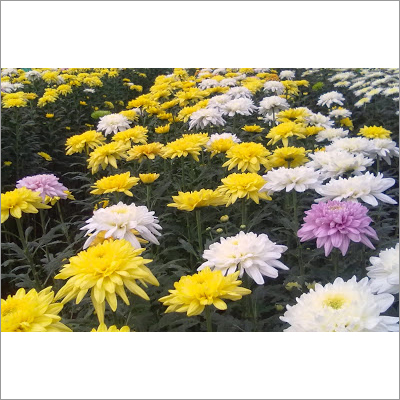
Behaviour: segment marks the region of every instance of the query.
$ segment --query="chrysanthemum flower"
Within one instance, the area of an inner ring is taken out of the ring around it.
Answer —
[[[141,162],[146,158],[152,160],[158,155],[161,156],[163,153],[164,145],[158,142],[153,142],[145,145],[138,145],[134,146],[127,152],[128,156],[126,160],[129,161],[133,160],[137,160]]]
[[[137,121],[139,117],[137,112],[134,110],[124,110],[118,113],[122,115],[125,117],[130,121]]]
[[[372,220],[367,214],[369,209],[358,203],[350,202],[329,201],[325,203],[312,204],[311,210],[305,212],[304,222],[298,233],[301,242],[313,239],[317,239],[317,248],[324,246],[325,252],[325,256],[328,256],[333,248],[339,248],[343,256],[347,253],[350,242],[361,242],[371,249],[375,248],[368,237],[378,240],[375,230],[369,226]]]
[[[133,203],[129,205],[119,202],[118,204],[108,207],[95,210],[92,217],[86,221],[86,225],[79,229],[87,231],[86,236],[89,236],[84,245],[84,249],[90,246],[100,232],[104,234],[104,239],[112,238],[115,239],[124,239],[130,242],[133,247],[140,248],[141,246],[137,236],[141,236],[146,240],[152,243],[160,245],[156,237],[162,235],[158,230],[162,229],[158,222],[158,218],[154,216],[154,211],[149,212],[146,206],[137,206]]]
[[[390,136],[392,132],[386,129],[385,129],[381,126],[368,126],[370,127],[364,126],[365,127],[361,128],[358,134],[367,138],[376,139],[390,139]]]
[[[330,118],[320,113],[314,113],[306,117],[306,121],[309,125],[321,127],[326,128],[330,128],[334,125],[334,121],[330,120]]]
[[[169,158],[173,159],[177,157],[186,157],[190,154],[196,161],[200,161],[198,157],[202,149],[202,145],[203,141],[195,138],[189,137],[182,137],[172,142],[168,142],[165,146],[163,150],[163,158]]]
[[[237,87],[232,87],[226,94],[230,96],[233,99],[244,98],[251,98],[252,96],[252,94],[250,90],[245,87],[239,86]]]
[[[227,133],[223,133],[221,134],[212,134],[206,144],[207,151],[211,152],[211,157],[215,156],[215,155],[220,153],[224,153],[230,149],[234,145],[237,143],[240,143],[240,141],[235,134]]]
[[[304,107],[301,107],[297,108],[292,108],[285,110],[279,112],[276,116],[276,120],[281,123],[292,122],[301,124],[305,122],[305,118],[311,114],[310,110]]]
[[[193,112],[190,117],[189,129],[198,128],[202,129],[211,124],[215,126],[224,126],[226,122],[222,117],[222,113],[219,109],[210,107],[211,108],[206,108]]]
[[[289,143],[288,138],[291,137],[296,136],[299,138],[305,138],[305,129],[304,125],[291,122],[286,122],[278,125],[272,128],[266,136],[267,139],[271,139],[269,140],[268,145],[274,144],[281,140],[283,145],[287,147]]]
[[[291,147],[276,148],[272,154],[269,158],[269,162],[271,167],[275,168],[283,166],[287,168],[291,167],[292,168],[300,166],[304,164],[309,161],[306,156],[306,152],[305,148],[301,147],[295,147],[291,146]]]
[[[247,132],[255,133],[259,133],[263,131],[263,128],[261,126],[257,125],[246,125],[242,127],[242,131],[243,130]]]
[[[278,96],[269,96],[271,97],[266,97],[260,102],[259,113],[264,115],[268,113],[273,113],[277,114],[279,111],[290,108],[289,107],[289,105],[286,99],[282,98]]]
[[[344,151],[319,151],[308,155],[312,160],[306,165],[320,171],[324,179],[331,178],[343,175],[345,173],[350,173],[358,175],[365,171],[367,167],[371,166],[374,162],[372,159],[366,157],[362,154],[355,154]]]
[[[181,277],[179,281],[174,283],[175,290],[169,290],[170,294],[159,299],[167,308],[165,313],[176,312],[186,312],[189,317],[201,314],[206,306],[214,305],[218,310],[226,310],[227,306],[223,299],[228,299],[234,301],[240,300],[242,296],[250,294],[251,290],[239,286],[242,282],[238,279],[239,271],[224,277],[220,270],[212,271],[208,268],[194,275]]]
[[[252,100],[247,98],[238,98],[229,101],[224,104],[221,109],[222,109],[222,113],[229,116],[233,116],[237,114],[243,115],[247,116],[252,114],[257,108],[254,104]]]
[[[102,325],[101,323],[97,329],[94,328],[90,331],[93,332],[130,332],[130,328],[128,326],[124,326],[120,328],[122,329],[117,329],[116,325],[113,325],[108,328],[107,327],[104,323]]]
[[[371,257],[370,262],[372,265],[366,268],[368,272],[367,274],[370,279],[370,287],[372,292],[380,294],[383,293],[388,293],[395,294],[399,293],[399,244],[397,243],[395,247],[383,250],[379,253],[378,257]]]
[[[316,142],[321,142],[325,140],[333,141],[334,140],[340,138],[347,137],[349,131],[342,128],[327,128],[329,129],[324,129],[317,133],[316,139],[315,137]]]
[[[329,112],[329,116],[333,118],[343,119],[346,118],[350,117],[352,114],[352,112],[351,111],[341,107],[337,107],[339,108],[334,108],[333,110]]]
[[[226,198],[219,191],[215,191],[210,189],[201,189],[200,191],[184,192],[178,192],[178,196],[172,196],[173,203],[168,204],[168,207],[175,207],[180,210],[188,211],[192,211],[197,208],[209,206],[217,206],[226,204]]]
[[[358,282],[356,276],[346,282],[341,278],[337,278],[334,282],[323,286],[317,283],[314,291],[312,288],[309,293],[303,293],[294,306],[287,305],[287,310],[281,320],[292,325],[284,331],[291,332],[369,332],[398,331],[398,317],[380,316],[393,304],[394,298],[391,294],[373,295],[368,284],[368,277]]]
[[[264,91],[273,93],[277,95],[279,95],[283,94],[285,90],[284,86],[281,82],[275,81],[266,81],[263,87],[264,89]]]
[[[134,128],[130,128],[121,132],[116,133],[112,138],[113,141],[118,141],[129,144],[133,143],[137,143],[146,144],[147,142],[147,137],[148,129],[142,126],[137,125]]]
[[[142,183],[147,184],[153,183],[153,182],[159,178],[160,174],[154,173],[148,173],[144,174],[139,174],[139,177]]]
[[[340,138],[333,141],[330,145],[326,147],[326,150],[329,151],[343,150],[352,153],[360,153],[368,157],[370,154],[374,154],[374,146],[373,141],[363,137],[346,137],[344,138]]]
[[[245,233],[241,231],[236,236],[225,238],[222,237],[219,242],[211,244],[208,250],[204,250],[203,257],[206,261],[196,270],[200,271],[207,267],[213,270],[220,270],[223,275],[232,274],[239,268],[239,276],[241,279],[245,271],[257,284],[264,284],[263,275],[272,278],[276,278],[278,274],[277,268],[285,270],[290,269],[278,260],[283,252],[287,250],[286,246],[276,244],[270,240],[266,234]]]
[[[250,142],[245,142],[232,146],[226,153],[226,157],[229,159],[221,166],[223,167],[227,166],[229,171],[237,166],[238,170],[242,172],[248,171],[251,172],[259,172],[261,164],[262,165],[267,168],[268,162],[267,157],[270,153],[264,146],[258,143]]]
[[[284,70],[280,72],[279,77],[282,81],[282,79],[286,79],[290,80],[295,78],[295,72],[290,70]]]
[[[100,118],[99,122],[97,126],[97,130],[104,131],[105,137],[111,133],[115,134],[120,131],[123,131],[130,128],[129,122],[128,118],[123,115],[119,114],[110,114]]]
[[[321,177],[320,173],[312,168],[304,166],[293,168],[289,168],[281,167],[277,169],[270,170],[263,178],[266,182],[264,186],[260,189],[261,193],[265,191],[270,194],[284,190],[287,192],[294,190],[298,192],[303,192],[309,189],[314,189],[321,184]]]
[[[124,288],[144,299],[149,300],[148,294],[137,284],[137,281],[144,282],[159,286],[158,281],[146,265],[153,260],[145,259],[140,256],[144,249],[134,249],[127,240],[110,240],[81,252],[69,259],[69,263],[63,266],[61,272],[54,278],[68,280],[64,286],[57,293],[55,300],[62,299],[63,304],[75,298],[78,305],[90,289],[91,291],[91,299],[100,323],[104,323],[105,301],[107,301],[113,312],[117,309],[117,294],[128,306],[130,304]]]
[[[244,173],[240,174],[234,173],[225,178],[221,179],[222,184],[218,188],[219,191],[228,198],[227,200],[226,207],[236,202],[238,198],[252,199],[255,203],[259,204],[259,199],[268,200],[273,200],[265,193],[259,191],[265,183],[264,179],[259,175],[255,173]]]
[[[318,101],[317,104],[321,106],[327,106],[329,109],[333,103],[340,104],[338,105],[343,105],[344,97],[341,93],[335,91],[331,91],[320,96]]]
[[[71,155],[75,153],[81,153],[85,149],[88,154],[89,149],[94,149],[99,146],[101,146],[106,139],[100,132],[96,132],[95,130],[90,130],[92,131],[87,131],[79,135],[75,135],[67,139],[66,144],[66,154]]]
[[[41,196],[39,192],[34,192],[30,190],[25,187],[22,187],[1,194],[1,223],[5,222],[9,217],[10,213],[14,217],[18,219],[22,217],[22,212],[27,213],[38,213],[38,209],[47,209],[51,208],[50,206],[43,204]]]
[[[169,122],[168,124],[161,126],[155,127],[155,133],[162,134],[167,133],[171,130],[170,129],[171,124]]]
[[[383,159],[387,163],[391,166],[391,158],[394,157],[399,157],[399,149],[396,145],[396,142],[389,139],[373,139],[372,143],[373,141],[374,150],[370,152],[370,154]]]
[[[1,332],[72,332],[69,328],[60,322],[61,318],[58,314],[63,308],[62,304],[53,302],[54,294],[50,286],[39,292],[32,288],[28,293],[22,288],[18,290],[14,296],[9,295],[5,300],[1,298]]]
[[[28,176],[16,182],[16,188],[26,187],[26,188],[39,193],[43,200],[45,200],[46,196],[51,197],[58,197],[64,199],[68,198],[65,192],[69,190],[63,185],[59,182],[59,178],[52,174],[39,174],[41,175]]]
[[[122,142],[112,142],[98,147],[93,151],[89,154],[88,165],[88,169],[91,169],[92,174],[97,172],[101,166],[103,170],[110,164],[113,168],[118,168],[117,161],[123,158],[127,158],[125,151],[131,146]]]
[[[118,192],[122,192],[129,196],[133,196],[132,192],[129,190],[139,182],[139,178],[130,176],[130,172],[125,173],[119,174],[104,177],[96,181],[93,187],[91,188],[95,188],[89,193],[98,195],[106,193]]]
[[[335,200],[339,201],[344,200],[357,201],[359,199],[373,206],[377,206],[378,202],[377,199],[385,203],[392,204],[397,204],[397,202],[387,195],[381,193],[396,184],[394,178],[384,178],[382,173],[380,173],[376,176],[367,171],[365,174],[345,179],[341,177],[337,179],[332,179],[326,184],[316,188],[317,193],[323,196],[315,201],[319,202],[320,201]]]

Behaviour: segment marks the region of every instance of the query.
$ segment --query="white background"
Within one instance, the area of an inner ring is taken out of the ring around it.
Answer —
[[[1,2],[1,67],[283,67],[399,67],[399,2],[250,2],[51,2]],[[102,399],[113,398],[254,398],[273,399],[398,398],[399,350],[398,334],[326,334],[272,333],[151,333],[107,334],[76,333],[72,334],[1,334],[2,368],[2,398],[98,398]]]

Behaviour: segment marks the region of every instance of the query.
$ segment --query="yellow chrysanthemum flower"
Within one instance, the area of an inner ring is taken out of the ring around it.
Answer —
[[[93,332],[130,332],[130,328],[128,326],[124,326],[120,328],[122,329],[117,329],[116,325],[113,325],[108,328],[107,327],[104,323],[102,325],[101,323],[97,329],[94,328],[90,331]]]
[[[129,190],[139,182],[139,178],[130,176],[130,172],[125,173],[113,175],[106,177],[97,180],[92,188],[95,188],[89,193],[99,195],[106,193],[118,192],[122,192],[129,196],[133,196],[132,192]]]
[[[51,197],[46,195],[45,198],[44,202],[45,204],[49,204],[50,203],[53,207],[61,198],[58,196]],[[67,195],[67,199],[74,200],[75,200],[75,198],[69,190],[66,190],[63,192]]]
[[[50,113],[46,113],[45,117],[50,119],[53,118],[54,118],[54,114]]]
[[[52,83],[57,83],[59,78],[59,73],[56,71],[50,71],[43,73],[42,78],[45,82],[49,84]]]
[[[155,127],[155,133],[161,134],[168,133],[170,129],[171,124],[169,122],[168,124],[161,126]]]
[[[285,93],[289,94],[290,95],[297,95],[299,94],[298,85],[293,81],[287,80],[281,81],[285,88]]]
[[[128,120],[133,121],[137,121],[139,117],[135,111],[133,110],[125,110],[118,113],[126,117]]]
[[[95,76],[91,76],[83,79],[83,83],[90,87],[102,87],[103,85],[103,83],[99,77]]]
[[[258,125],[245,125],[245,126],[241,128],[243,130],[247,132],[255,133],[259,133],[263,131],[264,128]]]
[[[187,122],[192,114],[202,108],[199,104],[194,105],[196,106],[189,107],[185,107],[180,110],[177,116],[178,120],[182,122]]]
[[[5,222],[9,217],[10,213],[14,217],[18,219],[22,217],[22,212],[27,213],[38,213],[38,209],[48,209],[52,207],[46,205],[42,203],[42,199],[39,192],[35,192],[26,188],[27,187],[22,187],[1,194],[1,223]]]
[[[136,126],[117,133],[112,137],[112,141],[120,142],[129,144],[133,143],[137,143],[146,144],[147,142],[147,137],[148,129],[142,126],[138,125]]]
[[[242,172],[248,171],[249,172],[258,172],[260,169],[260,164],[267,168],[268,162],[267,157],[270,153],[265,147],[258,143],[250,142],[244,142],[242,143],[236,144],[229,149],[226,153],[226,157],[229,159],[221,166],[223,167],[228,166],[229,171],[237,166],[238,170]]]
[[[89,149],[94,149],[99,146],[101,146],[106,139],[101,133],[94,130],[90,130],[78,135],[75,135],[67,139],[66,144],[66,154],[71,155],[77,153],[81,153],[85,149],[87,154],[89,151]]]
[[[299,108],[292,109],[292,108],[285,110],[279,112],[276,116],[277,121],[281,123],[291,122],[300,123],[304,123],[306,117],[309,116],[309,111],[308,111],[304,108],[301,107]]]
[[[381,126],[368,126],[370,127],[364,126],[365,127],[361,128],[359,133],[357,134],[372,139],[390,139],[390,136],[392,132],[386,129],[385,129]]]
[[[351,132],[354,128],[353,122],[349,119],[351,118],[345,117],[347,118],[344,118],[339,121],[341,126],[344,126],[347,127]]]
[[[251,290],[239,286],[243,281],[237,280],[239,272],[224,276],[220,270],[211,271],[209,267],[207,267],[194,275],[180,277],[179,281],[174,283],[175,289],[169,291],[170,294],[159,299],[167,308],[165,313],[176,312],[186,312],[189,317],[201,314],[206,306],[214,305],[218,310],[226,310],[227,306],[223,299],[235,301],[240,300],[242,296],[250,294]]]
[[[139,177],[143,184],[148,184],[152,183],[159,178],[160,174],[154,173],[147,173],[145,174],[139,174]]]
[[[233,146],[237,144],[230,138],[222,138],[213,141],[208,145],[206,147],[207,151],[211,152],[211,158],[215,156],[216,154],[228,152],[227,151]]]
[[[161,104],[161,108],[164,110],[166,110],[173,107],[179,103],[179,100],[177,99],[173,99],[173,100],[166,102],[165,102]]]
[[[163,156],[165,158],[169,158],[173,159],[176,157],[186,157],[190,154],[196,161],[200,161],[198,157],[202,149],[202,141],[192,137],[188,136],[189,137],[183,137],[176,140],[172,142],[168,142],[164,147]]]
[[[221,179],[222,184],[217,188],[222,194],[228,196],[226,207],[236,202],[238,198],[252,199],[255,203],[259,204],[259,199],[268,200],[272,200],[272,198],[264,192],[259,193],[259,191],[265,183],[264,179],[259,175],[255,173],[241,173],[243,174],[234,173],[225,178]]]
[[[314,126],[309,126],[305,128],[305,136],[309,137],[317,134],[326,128],[322,127]]]
[[[140,145],[134,146],[127,152],[128,156],[127,161],[136,160],[136,159],[142,162],[145,157],[152,160],[158,155],[162,155],[163,153],[164,145],[158,142],[154,142],[144,145]]]
[[[37,154],[43,158],[47,161],[52,161],[52,157],[48,154],[44,152],[38,152]]]
[[[217,206],[226,204],[226,196],[222,195],[221,192],[208,189],[201,189],[200,191],[184,192],[178,192],[178,196],[171,196],[174,202],[167,205],[169,207],[175,207],[180,210],[188,211],[192,211],[197,208],[209,206]]]
[[[9,295],[6,300],[1,299],[1,332],[73,332],[69,328],[60,322],[61,318],[58,314],[63,309],[63,304],[53,302],[54,294],[51,287],[48,287],[39,292],[32,288],[28,293],[22,288],[18,290],[14,296]]]
[[[299,138],[305,138],[305,127],[301,124],[297,124],[293,122],[286,122],[278,125],[272,128],[267,135],[266,138],[270,139],[268,145],[277,143],[278,141],[282,140],[283,145],[286,147],[288,146],[288,138],[291,137],[296,136]]]
[[[91,288],[91,299],[100,323],[104,323],[105,304],[106,300],[114,313],[117,308],[117,293],[126,304],[130,304],[124,288],[144,299],[149,300],[148,294],[137,284],[137,281],[159,286],[158,281],[146,265],[153,260],[141,258],[140,254],[146,249],[136,249],[127,241],[123,239],[104,242],[79,253],[75,256],[70,258],[68,264],[64,265],[60,273],[54,279],[69,279],[56,295],[56,300],[63,298],[63,304],[75,298],[78,305]]]
[[[64,96],[65,96],[70,93],[72,93],[72,89],[70,85],[66,84],[65,84],[58,86],[57,91],[58,93],[63,95]]]
[[[179,101],[179,105],[181,106],[185,106],[191,102],[197,101],[202,99],[206,93],[202,93],[204,92],[198,88],[193,87],[186,90],[176,93],[176,97]]]
[[[97,172],[101,166],[103,170],[110,164],[113,167],[117,169],[118,168],[117,161],[123,158],[126,158],[126,150],[129,149],[130,145],[120,142],[112,142],[98,147],[89,154],[88,165],[88,169],[91,169],[92,174]]]
[[[277,168],[283,166],[287,168],[292,167],[292,168],[300,166],[304,164],[309,161],[306,156],[306,152],[305,148],[301,147],[294,147],[290,147],[276,148],[273,153],[269,158],[270,166],[273,168]]]

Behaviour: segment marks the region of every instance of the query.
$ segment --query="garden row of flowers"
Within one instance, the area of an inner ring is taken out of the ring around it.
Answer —
[[[167,331],[398,331],[399,255],[398,185],[399,69],[291,69],[249,68],[158,69],[6,69],[1,71],[2,123],[2,280],[1,331],[95,331],[100,332]]]

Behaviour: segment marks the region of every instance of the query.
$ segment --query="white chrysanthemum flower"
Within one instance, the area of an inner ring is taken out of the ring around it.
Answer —
[[[341,93],[335,91],[331,91],[320,96],[318,101],[317,104],[321,106],[327,106],[329,109],[333,103],[340,104],[338,105],[343,105],[344,97]]]
[[[212,143],[217,140],[224,139],[230,139],[234,142],[236,143],[240,143],[241,141],[235,134],[229,133],[222,133],[220,134],[216,133],[211,135],[206,145],[207,147],[211,146]]]
[[[13,68],[5,68],[1,70],[1,76],[10,76],[14,74],[17,75],[18,73],[17,69]]]
[[[254,104],[252,100],[247,98],[238,98],[229,101],[222,106],[222,113],[229,116],[233,116],[237,114],[244,115],[248,116],[252,114],[257,108]]]
[[[284,93],[285,89],[284,85],[281,82],[277,81],[267,81],[266,83],[265,81],[264,88],[263,86],[264,91],[273,93],[277,95],[280,95]]]
[[[303,192],[309,189],[314,189],[320,185],[322,180],[320,173],[312,168],[305,166],[290,168],[281,167],[277,169],[270,170],[263,178],[267,183],[259,190],[263,192],[267,191],[269,195],[283,190],[289,191],[294,190],[298,192]]]
[[[201,129],[211,124],[217,126],[224,126],[226,122],[222,117],[222,114],[220,110],[214,107],[207,108],[201,109],[191,114],[190,118],[189,129],[197,128]]]
[[[326,151],[333,151],[342,150],[347,151],[351,153],[360,153],[366,156],[373,156],[375,148],[374,147],[373,141],[364,137],[347,137],[334,140],[333,143],[326,147]]]
[[[333,76],[327,80],[331,81],[329,82],[340,81],[344,81],[349,79],[356,76],[355,75],[353,72],[341,72],[343,73],[338,73]]]
[[[334,121],[330,120],[330,118],[320,113],[311,113],[310,115],[305,117],[306,122],[310,125],[320,127],[327,128],[325,129],[333,127]]]
[[[350,117],[352,114],[352,112],[348,110],[343,108],[338,108],[340,109],[335,109],[329,112],[329,116],[333,118],[339,118],[341,119]]]
[[[275,117],[273,112],[265,114],[263,119],[264,123],[270,126],[274,125],[275,126],[280,124],[281,122],[276,120],[276,115]]]
[[[334,87],[346,87],[350,86],[351,82],[347,81],[340,81],[336,83],[335,82]]]
[[[381,93],[383,89],[384,88],[375,88],[369,91],[365,94],[366,97],[371,98],[377,94]]]
[[[351,90],[353,90],[362,86],[366,83],[364,79],[360,80],[356,82],[348,88]]]
[[[285,245],[277,245],[269,239],[266,234],[245,233],[241,231],[236,236],[225,238],[221,238],[219,242],[211,244],[208,250],[204,250],[203,257],[206,261],[198,269],[198,271],[208,267],[212,270],[219,270],[225,275],[234,273],[237,269],[241,270],[239,276],[242,277],[245,271],[257,284],[264,284],[264,280],[263,275],[272,278],[278,278],[278,272],[276,268],[286,270],[290,269],[278,260],[287,249]]]
[[[370,287],[372,292],[380,294],[385,293],[395,294],[399,293],[399,244],[397,243],[395,247],[384,250],[380,252],[378,257],[371,257],[370,262],[372,265],[366,268],[368,272],[367,274],[370,279]]]
[[[387,164],[391,165],[391,158],[394,157],[399,157],[399,149],[396,145],[396,142],[393,141],[389,139],[373,139],[372,142],[374,146],[374,150],[370,152],[370,154],[374,153],[374,156],[377,157],[382,158]]]
[[[226,79],[222,79],[219,83],[219,86],[224,87],[232,87],[237,85],[237,80],[233,78],[224,78]]]
[[[15,85],[7,81],[2,81],[1,84],[1,92],[6,93],[10,93],[16,90]]]
[[[295,72],[290,70],[284,70],[280,72],[279,77],[282,80],[293,80],[295,77]]]
[[[226,74],[226,68],[219,68],[215,69],[212,73],[213,75]]]
[[[129,205],[120,202],[116,205],[99,209],[94,212],[92,217],[86,221],[86,226],[79,229],[83,230],[87,230],[86,236],[89,236],[84,245],[84,249],[88,247],[95,239],[98,234],[104,233],[104,238],[124,239],[130,242],[134,248],[141,248],[140,243],[136,235],[140,235],[144,239],[155,244],[159,244],[156,237],[162,234],[157,231],[163,229],[158,223],[158,218],[154,216],[154,211],[150,211],[144,206],[137,206],[133,203]]]
[[[199,85],[200,89],[204,90],[210,88],[214,87],[219,86],[219,82],[217,80],[213,79],[203,79],[205,80],[201,81]]]
[[[393,88],[388,88],[383,91],[383,94],[386,96],[390,96],[392,95],[399,94],[399,87],[391,87]]]
[[[252,97],[252,94],[250,90],[245,87],[240,86],[238,87],[233,87],[227,92],[225,93],[228,95],[233,99],[241,98],[245,97],[250,98]]]
[[[256,74],[261,73],[268,73],[270,70],[270,68],[254,68],[254,71]]]
[[[123,131],[130,128],[129,122],[128,118],[118,113],[114,113],[101,117],[97,126],[97,131],[104,131],[105,137],[111,133],[115,134],[120,131]]]
[[[31,71],[26,72],[25,77],[29,80],[36,80],[41,79],[41,74],[40,72],[35,70],[31,70]]]
[[[289,108],[289,104],[286,99],[282,98],[278,96],[268,96],[270,97],[266,97],[261,100],[259,109],[259,113],[264,115],[269,114],[274,112],[276,115],[279,111],[284,110]]]
[[[367,171],[365,174],[345,179],[341,177],[337,179],[332,179],[324,185],[316,188],[315,191],[324,197],[315,200],[316,202],[332,200],[340,201],[344,200],[351,201],[357,201],[359,199],[373,206],[377,206],[378,202],[377,199],[385,203],[393,204],[397,204],[397,202],[387,195],[383,194],[383,192],[391,187],[395,184],[395,180],[392,178],[384,178],[382,173],[380,173],[376,176]]]
[[[213,97],[209,100],[207,108],[217,108],[221,111],[224,105],[228,102],[232,100],[232,99],[229,95],[225,94],[221,94],[223,95],[218,95]]]
[[[373,88],[370,86],[367,87],[365,87],[354,92],[354,93],[357,97],[362,95],[366,93],[367,92]]]
[[[84,92],[89,93],[95,93],[96,92],[95,89],[91,88],[87,88],[83,90]]]
[[[366,157],[361,154],[355,154],[341,150],[335,151],[319,151],[307,156],[313,160],[305,165],[320,171],[324,179],[332,178],[340,176],[346,173],[353,173],[358,175],[365,171],[367,167],[371,166],[374,162],[374,160]]]
[[[329,128],[319,132],[318,133],[315,138],[316,142],[321,142],[325,140],[333,141],[333,140],[345,137],[348,135],[349,131],[342,128]]]
[[[312,288],[309,293],[302,294],[294,306],[286,305],[287,311],[280,319],[290,324],[289,328],[285,329],[286,332],[369,332],[398,331],[398,317],[380,316],[393,304],[394,298],[391,294],[384,294],[374,295],[369,286],[368,277],[357,282],[356,275],[346,282],[341,278],[336,278],[334,282],[323,286],[317,283],[314,291]]]

